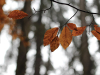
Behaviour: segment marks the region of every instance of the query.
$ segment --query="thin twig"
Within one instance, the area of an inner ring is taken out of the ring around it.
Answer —
[[[75,13],[64,25],[66,25],[70,19],[71,19],[75,16],[78,11],[78,9]]]
[[[51,2],[51,6],[48,8],[43,10],[37,11],[35,12],[39,12],[43,11],[45,14],[45,11],[50,10],[52,7],[52,0],[50,0]]]
[[[67,3],[63,3],[53,0],[51,1],[62,5],[67,5],[79,11],[91,14],[96,14],[100,15],[100,13],[93,13],[83,10],[77,8],[72,5],[71,5]]]
[[[58,30],[57,37],[58,35],[60,32],[60,31],[63,27],[64,26],[67,24],[70,19],[71,19],[77,14],[78,10],[77,10],[73,16],[69,19],[68,20],[61,28],[59,26],[59,32]]]
[[[89,35],[90,33],[90,26],[93,25],[94,25],[94,18],[93,14],[91,14],[93,18],[91,23],[90,24],[89,26],[88,24],[89,28]]]
[[[52,7],[52,0],[50,0],[51,2],[51,6],[48,8],[43,10],[37,11],[36,12],[35,8],[33,8],[35,12],[35,15],[38,11],[39,12],[43,11],[45,14],[45,11],[50,10]],[[30,15],[28,19],[34,15],[33,13],[31,16]]]

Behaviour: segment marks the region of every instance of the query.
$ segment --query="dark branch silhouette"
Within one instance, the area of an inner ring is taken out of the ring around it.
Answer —
[[[36,12],[35,8],[33,8],[35,12],[35,13],[43,11],[45,14],[45,11],[50,10],[52,7],[52,2],[63,5],[67,5],[77,10],[78,11],[90,14],[96,14],[100,15],[100,13],[94,13],[80,9],[74,6],[69,3],[64,3],[53,0],[49,0],[51,1],[51,6],[48,8],[43,10],[37,11]],[[71,17],[71,18],[75,16],[76,14]],[[32,14],[29,18],[33,15],[35,14]],[[68,22],[70,20],[69,18]]]
[[[71,5],[67,3],[63,3],[53,0],[50,1],[57,3],[57,4],[66,5],[67,5],[79,11],[86,13],[92,14],[96,14],[100,15],[100,13],[94,13],[83,10],[77,8],[72,5]]]
[[[75,12],[75,14],[63,25],[66,25],[70,19],[71,19],[77,14],[78,10]]]
[[[45,14],[45,11],[50,10],[52,7],[52,0],[51,2],[51,6],[48,8],[43,10],[37,11],[33,8],[35,12],[35,13],[43,11]]]

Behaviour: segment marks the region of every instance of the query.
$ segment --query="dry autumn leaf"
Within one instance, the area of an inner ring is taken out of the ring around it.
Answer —
[[[76,36],[81,35],[86,28],[86,26],[82,26],[84,27],[77,27],[77,30],[73,30],[72,35],[72,36]]]
[[[51,42],[50,45],[51,52],[55,51],[55,48],[56,50],[59,46],[59,39],[57,35]]]
[[[28,14],[22,11],[18,10],[15,10],[11,12],[10,13],[8,16],[10,18],[17,19],[21,19],[27,16],[28,16]]]
[[[3,10],[1,6],[0,7],[0,14],[4,13],[3,12]]]
[[[99,40],[100,40],[100,27],[97,27],[97,25],[94,25],[94,29],[96,29],[91,31],[94,36]]]
[[[66,49],[70,44],[72,40],[72,36],[71,32],[67,26],[65,26],[62,31],[60,35],[60,36],[59,40],[63,48]]]
[[[100,33],[94,30],[91,31],[94,36],[99,40],[100,40]]]
[[[0,0],[0,6],[2,6],[6,3],[5,0]]]
[[[56,36],[58,31],[58,27],[54,28],[47,30],[45,34],[44,35],[43,43],[44,45],[45,46],[49,44],[50,44],[50,43]]]
[[[95,32],[96,31],[100,33],[100,27],[97,27],[97,25],[94,25]]]
[[[72,23],[68,23],[67,26],[72,30],[77,30],[77,29],[76,25]]]

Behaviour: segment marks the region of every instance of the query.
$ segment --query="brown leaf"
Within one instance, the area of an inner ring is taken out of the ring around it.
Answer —
[[[96,29],[91,31],[94,36],[99,40],[100,40],[100,27],[97,27],[97,25],[94,25],[94,29]]]
[[[73,30],[72,35],[73,36],[77,36],[82,34],[86,27],[87,26],[82,26],[84,27],[77,27],[77,30]]]
[[[60,35],[60,36],[59,40],[63,48],[66,49],[70,44],[72,40],[72,36],[71,32],[67,26],[65,26],[62,31]]]
[[[51,52],[55,51],[55,48],[56,50],[59,46],[59,38],[57,36],[51,41],[50,46]]]
[[[11,12],[10,13],[8,16],[10,18],[17,19],[21,19],[27,16],[28,16],[28,14],[22,11],[18,10],[15,10]]]
[[[5,0],[0,0],[0,6],[2,6],[6,3]]]
[[[2,6],[0,6],[0,14],[4,13],[3,12]]]
[[[76,24],[70,23],[68,23],[67,26],[72,30],[77,30]]]
[[[96,32],[98,31],[93,30],[91,31],[94,36],[99,40],[100,40],[100,33]]]
[[[100,27],[97,27],[97,25],[94,25],[95,32],[96,31],[100,33]]]
[[[56,36],[58,31],[58,27],[54,28],[47,30],[45,34],[44,35],[43,43],[44,45],[45,46],[49,44],[50,44],[50,43]]]

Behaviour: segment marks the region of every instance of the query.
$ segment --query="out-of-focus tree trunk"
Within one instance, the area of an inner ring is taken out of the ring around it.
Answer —
[[[83,75],[92,75],[91,70],[92,72],[92,63],[90,54],[88,48],[88,40],[86,32],[86,30],[85,30],[82,35],[81,40],[80,54],[81,53],[80,55],[80,59],[82,63],[83,67],[83,73],[84,71]],[[80,16],[81,18],[81,26],[86,26],[86,22],[85,17],[86,17],[86,13],[81,12]],[[80,0],[80,9],[85,10],[86,2],[86,0]]]
[[[37,21],[40,22],[36,24],[36,30],[35,34],[36,44],[36,52],[37,50],[35,61],[35,71],[34,75],[40,75],[40,69],[41,67],[40,68],[42,60],[41,53],[41,48],[40,48],[43,43],[43,41],[42,43],[43,39],[44,29],[45,31],[44,26],[41,22]]]
[[[98,12],[99,13],[100,13],[100,1],[98,0],[95,1],[95,2],[97,6]],[[99,16],[100,16],[100,15],[99,15]]]
[[[34,75],[40,75],[40,71],[42,59],[41,54],[41,48],[40,48],[43,43],[43,38],[45,30],[45,27],[42,23],[42,12],[44,11],[40,11],[38,15],[38,21],[33,24],[36,26],[35,36],[36,44],[36,52],[35,65],[34,63],[35,67],[35,71]],[[41,0],[40,4],[41,2],[40,6],[40,10],[43,9],[43,1],[45,0]]]
[[[18,51],[17,65],[16,71],[16,75],[25,75],[26,68],[26,64],[27,58],[26,57],[28,50],[29,47],[26,47],[24,46],[22,41],[20,41],[20,45]],[[19,20],[17,23],[21,25],[22,31],[25,38],[26,36],[26,39],[24,40],[29,41],[28,38],[28,34],[30,30],[30,23],[31,23],[29,19],[28,18],[24,18],[24,19]],[[32,14],[31,7],[30,9],[31,1],[25,1],[25,2],[24,6],[23,11],[29,14]]]

